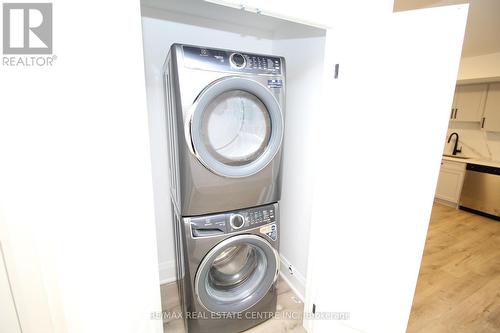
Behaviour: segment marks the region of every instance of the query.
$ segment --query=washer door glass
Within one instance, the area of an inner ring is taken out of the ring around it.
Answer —
[[[255,304],[265,296],[274,283],[279,264],[273,248],[268,242],[259,236],[249,235],[239,235],[228,239],[220,243],[208,254],[200,265],[197,273],[195,289],[200,303],[208,310],[214,312],[238,312],[246,310]]]
[[[229,177],[244,177],[257,173],[269,164],[279,150],[283,134],[283,120],[280,106],[276,99],[269,89],[254,80],[238,77],[226,77],[211,84],[200,94],[195,103],[191,119],[191,126],[190,133],[194,151],[197,157],[203,165],[216,174]]]

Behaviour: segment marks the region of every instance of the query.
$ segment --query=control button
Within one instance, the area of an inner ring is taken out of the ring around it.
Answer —
[[[244,68],[246,61],[242,54],[237,53],[233,53],[232,55],[231,53],[230,60],[232,65],[237,68]]]
[[[239,229],[243,227],[244,223],[244,219],[242,215],[238,214],[235,214],[230,217],[230,224],[233,229]]]

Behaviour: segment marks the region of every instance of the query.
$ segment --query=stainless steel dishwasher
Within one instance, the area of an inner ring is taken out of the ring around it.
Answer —
[[[496,167],[468,163],[467,166],[459,204],[461,209],[500,220],[500,168]]]

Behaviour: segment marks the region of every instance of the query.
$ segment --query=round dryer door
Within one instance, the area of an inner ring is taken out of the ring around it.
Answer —
[[[195,291],[199,302],[208,310],[214,312],[240,312],[248,309],[261,300],[269,291],[276,279],[279,267],[279,263],[277,253],[267,241],[261,237],[254,235],[239,235],[227,239],[216,246],[207,254],[198,269],[195,281]]]
[[[228,177],[244,177],[257,173],[269,164],[279,150],[283,135],[283,118],[280,106],[273,94],[264,86],[256,81],[240,77],[226,77],[211,84],[199,95],[193,107],[190,132],[195,154],[202,164],[214,173]]]

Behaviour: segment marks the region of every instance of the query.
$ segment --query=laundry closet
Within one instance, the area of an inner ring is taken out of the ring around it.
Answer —
[[[163,66],[171,45],[177,43],[204,46],[208,48],[235,50],[248,53],[281,56],[286,59],[286,89],[284,105],[283,165],[282,176],[281,220],[288,222],[281,228],[280,249],[283,270],[290,273],[289,264],[293,272],[293,278],[300,293],[304,295],[309,228],[309,223],[303,223],[310,219],[312,190],[311,167],[312,152],[309,148],[314,137],[313,122],[319,112],[325,36],[326,30],[211,4],[188,1],[193,7],[188,8],[180,2],[163,2],[161,8],[152,7],[158,3],[142,2],[144,47],[152,148],[155,193],[156,202],[169,202],[169,175],[164,172],[168,169],[168,158],[166,116],[163,105]],[[156,204],[161,281],[170,281],[174,278],[172,265],[174,261],[170,206]],[[187,12],[192,8],[197,12]]]
[[[430,208],[425,206],[399,230],[398,240],[389,238],[383,230],[393,226],[398,217],[395,212],[389,213],[386,220],[375,224],[369,222],[372,217],[382,213],[383,204],[375,189],[384,187],[382,182],[407,175],[377,163],[382,154],[387,163],[401,163],[391,155],[394,149],[393,135],[405,135],[401,128],[390,125],[391,118],[403,125],[411,121],[423,123],[430,119],[432,111],[447,103],[452,93],[452,78],[458,67],[458,46],[461,42],[460,27],[463,22],[463,10],[436,10],[431,14],[401,14],[393,19],[387,6],[374,7],[373,17],[367,21],[354,18],[349,22],[349,14],[357,13],[356,8],[307,18],[294,11],[275,14],[249,6],[232,4],[227,6],[201,1],[170,1],[142,0],[141,5],[149,123],[152,158],[160,283],[170,283],[180,278],[176,273],[176,239],[173,224],[182,217],[170,203],[172,178],[176,182],[169,156],[170,146],[169,118],[165,103],[165,62],[173,44],[179,44],[185,57],[189,46],[194,57],[212,56],[235,69],[235,55],[242,55],[241,64],[256,56],[271,66],[276,58],[286,74],[283,79],[283,131],[280,165],[273,172],[279,172],[280,193],[279,207],[267,206],[264,211],[279,215],[279,268],[281,275],[305,304],[305,312],[312,312],[321,297],[321,292],[312,286],[326,286],[330,282],[338,284],[339,298],[334,301],[341,308],[351,303],[349,311],[367,315],[367,308],[347,300],[363,300],[363,294],[377,294],[375,284],[379,284],[381,292],[396,279],[411,285],[416,278],[426,228],[418,223]],[[384,281],[374,276],[374,281],[352,280],[352,276],[368,276],[366,263],[373,264],[375,258],[386,255],[380,263],[391,272],[388,265],[395,258],[388,248],[407,242],[408,270]],[[408,144],[427,157],[415,162],[410,169],[438,174],[429,161],[437,156],[438,149],[433,148],[433,140],[446,130],[445,113],[434,126],[435,133],[422,140],[410,136]],[[401,112],[401,106],[414,96],[414,87],[420,87],[422,95],[433,96],[436,90],[444,91],[441,103],[433,103],[431,110],[425,101],[418,101],[405,112]],[[244,222],[249,213],[244,209],[276,203],[272,200],[238,207],[205,208],[207,214],[226,213],[241,216]],[[420,72],[423,63],[441,67],[442,75],[431,83]],[[429,192],[433,184],[409,182],[415,188],[411,196]],[[360,319],[350,322],[357,327],[376,327],[380,322]],[[411,305],[411,296],[409,292],[392,301]],[[432,30],[440,26],[442,18],[450,21],[450,27],[437,32]],[[186,214],[193,219],[204,214],[202,210]],[[434,51],[425,53],[421,47],[428,44]],[[389,185],[408,191],[401,182]],[[377,27],[377,19],[387,19],[388,23]],[[411,119],[407,113],[419,109],[419,114]],[[428,27],[414,28],[427,20]],[[272,90],[271,80],[262,84]],[[214,200],[214,205],[223,204],[223,200]],[[224,217],[228,226],[233,217]],[[311,237],[311,224],[316,229]],[[200,163],[210,171],[208,163]],[[381,244],[370,236],[378,236]],[[329,277],[329,269],[337,273]],[[412,66],[418,58],[421,64]],[[407,208],[416,202],[406,202]],[[193,85],[204,85],[194,80]],[[289,13],[297,16],[290,20]],[[401,320],[393,325],[403,325]]]

